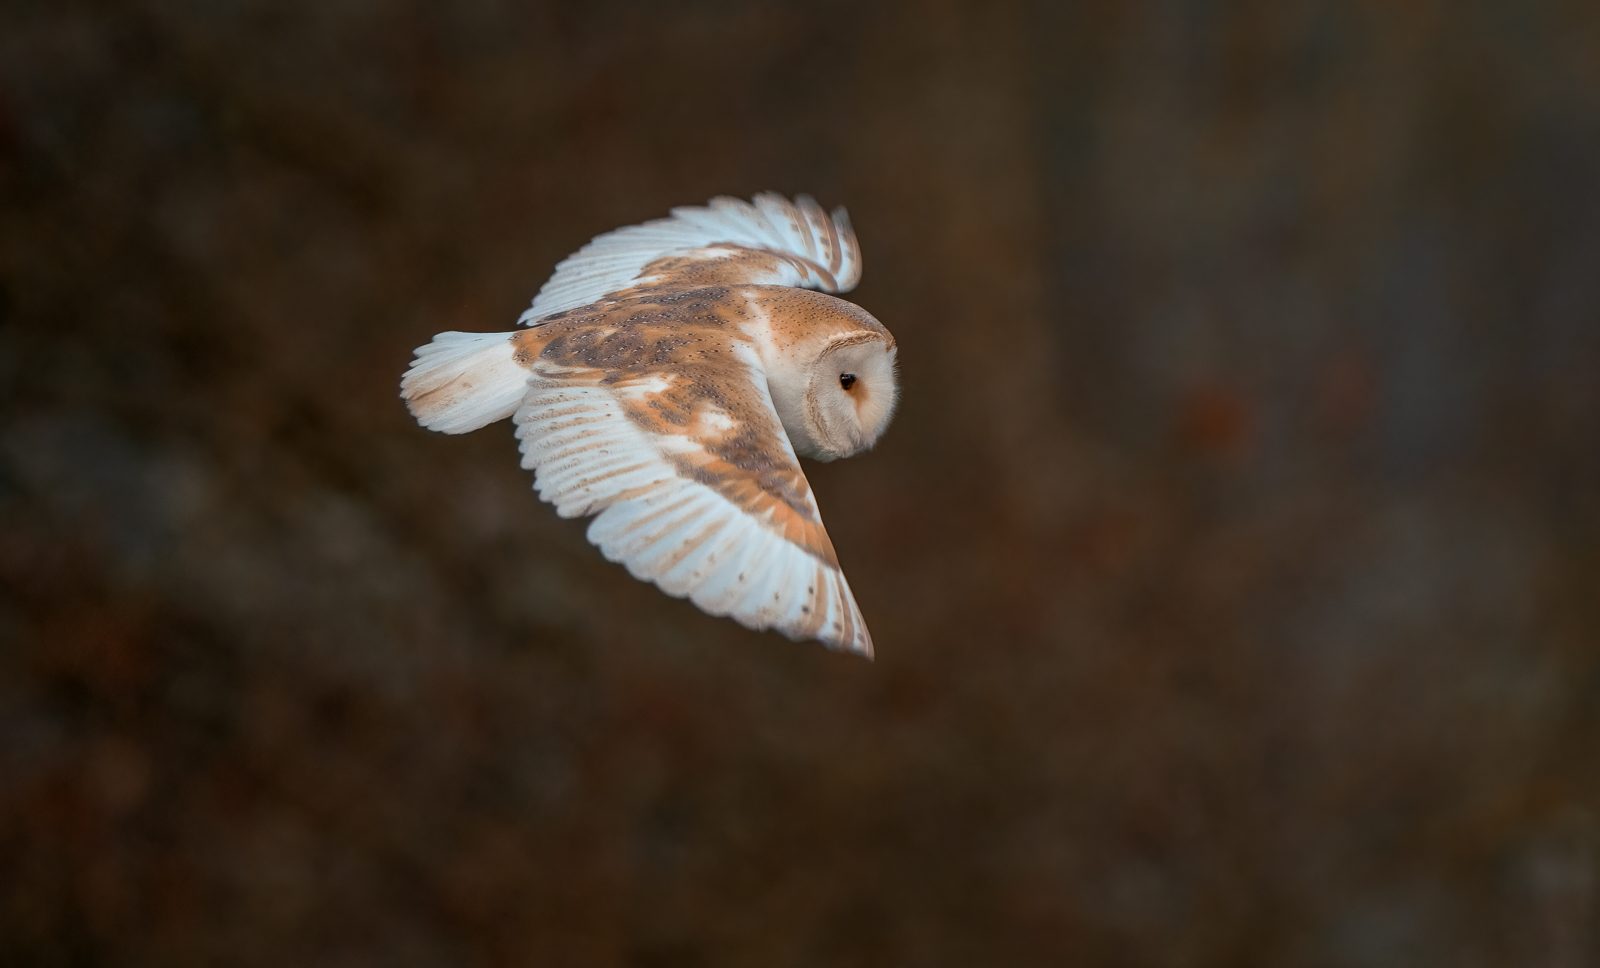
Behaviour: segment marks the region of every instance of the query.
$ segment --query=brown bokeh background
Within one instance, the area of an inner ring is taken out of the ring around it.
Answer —
[[[1600,10],[1591,3],[810,2],[805,4],[408,2],[22,3],[0,17],[0,961],[7,965],[1580,966],[1600,963]],[[508,426],[454,439],[419,431],[395,397],[411,348],[441,329],[508,329],[556,261],[594,234],[720,194],[772,189],[850,206],[868,265],[856,297],[901,343],[903,410],[875,453],[808,471],[880,650],[874,664],[743,630],[632,581],[532,495]]]

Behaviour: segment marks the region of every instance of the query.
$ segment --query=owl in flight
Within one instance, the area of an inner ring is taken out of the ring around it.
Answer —
[[[605,555],[674,597],[687,597],[706,612],[870,657],[872,641],[847,583],[796,454],[827,462],[872,448],[887,426],[897,401],[895,338],[870,314],[832,294],[852,290],[862,274],[859,246],[843,208],[826,214],[812,198],[762,194],[748,202],[723,196],[702,207],[675,208],[670,217],[602,234],[560,264],[511,333],[444,332],[419,349],[401,384],[402,399],[423,427],[454,435],[512,417],[525,468],[535,471],[535,490],[564,517],[594,516],[586,535]]]

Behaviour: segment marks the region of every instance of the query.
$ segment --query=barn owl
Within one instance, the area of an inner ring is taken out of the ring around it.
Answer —
[[[826,214],[812,198],[761,194],[750,202],[721,196],[704,207],[677,207],[668,217],[602,234],[560,264],[511,333],[445,332],[418,349],[400,393],[422,427],[455,435],[511,417],[537,493],[563,517],[594,516],[586,534],[608,559],[713,615],[871,657],[872,640],[847,583],[797,455],[827,462],[872,448],[883,433],[897,405],[896,340],[871,314],[831,294],[852,290],[862,274],[859,245],[843,208]]]

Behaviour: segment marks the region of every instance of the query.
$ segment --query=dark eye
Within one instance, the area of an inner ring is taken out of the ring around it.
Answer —
[[[841,373],[839,378],[841,387],[848,392],[857,380],[856,374],[850,373]]]

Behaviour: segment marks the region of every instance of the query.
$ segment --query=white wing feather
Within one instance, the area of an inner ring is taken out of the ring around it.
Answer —
[[[530,326],[549,316],[587,305],[613,292],[663,280],[643,274],[646,267],[666,257],[710,262],[740,257],[752,250],[783,256],[782,260],[749,274],[743,283],[797,286],[835,293],[849,292],[860,280],[861,252],[844,208],[826,214],[810,196],[798,196],[794,202],[774,193],[764,193],[750,201],[720,196],[706,206],[673,208],[671,216],[603,234],[563,261],[518,322]]]
[[[629,392],[627,384],[568,384],[548,371],[536,375],[515,420],[525,468],[535,471],[535,490],[564,517],[595,515],[587,536],[609,560],[624,564],[636,578],[652,582],[669,595],[688,598],[710,615],[731,616],[752,629],[775,629],[795,639],[816,638],[830,646],[871,656],[871,637],[841,570],[791,542],[707,485],[680,475],[669,457],[700,448],[691,436],[655,434],[632,422],[623,411],[621,396]]]

